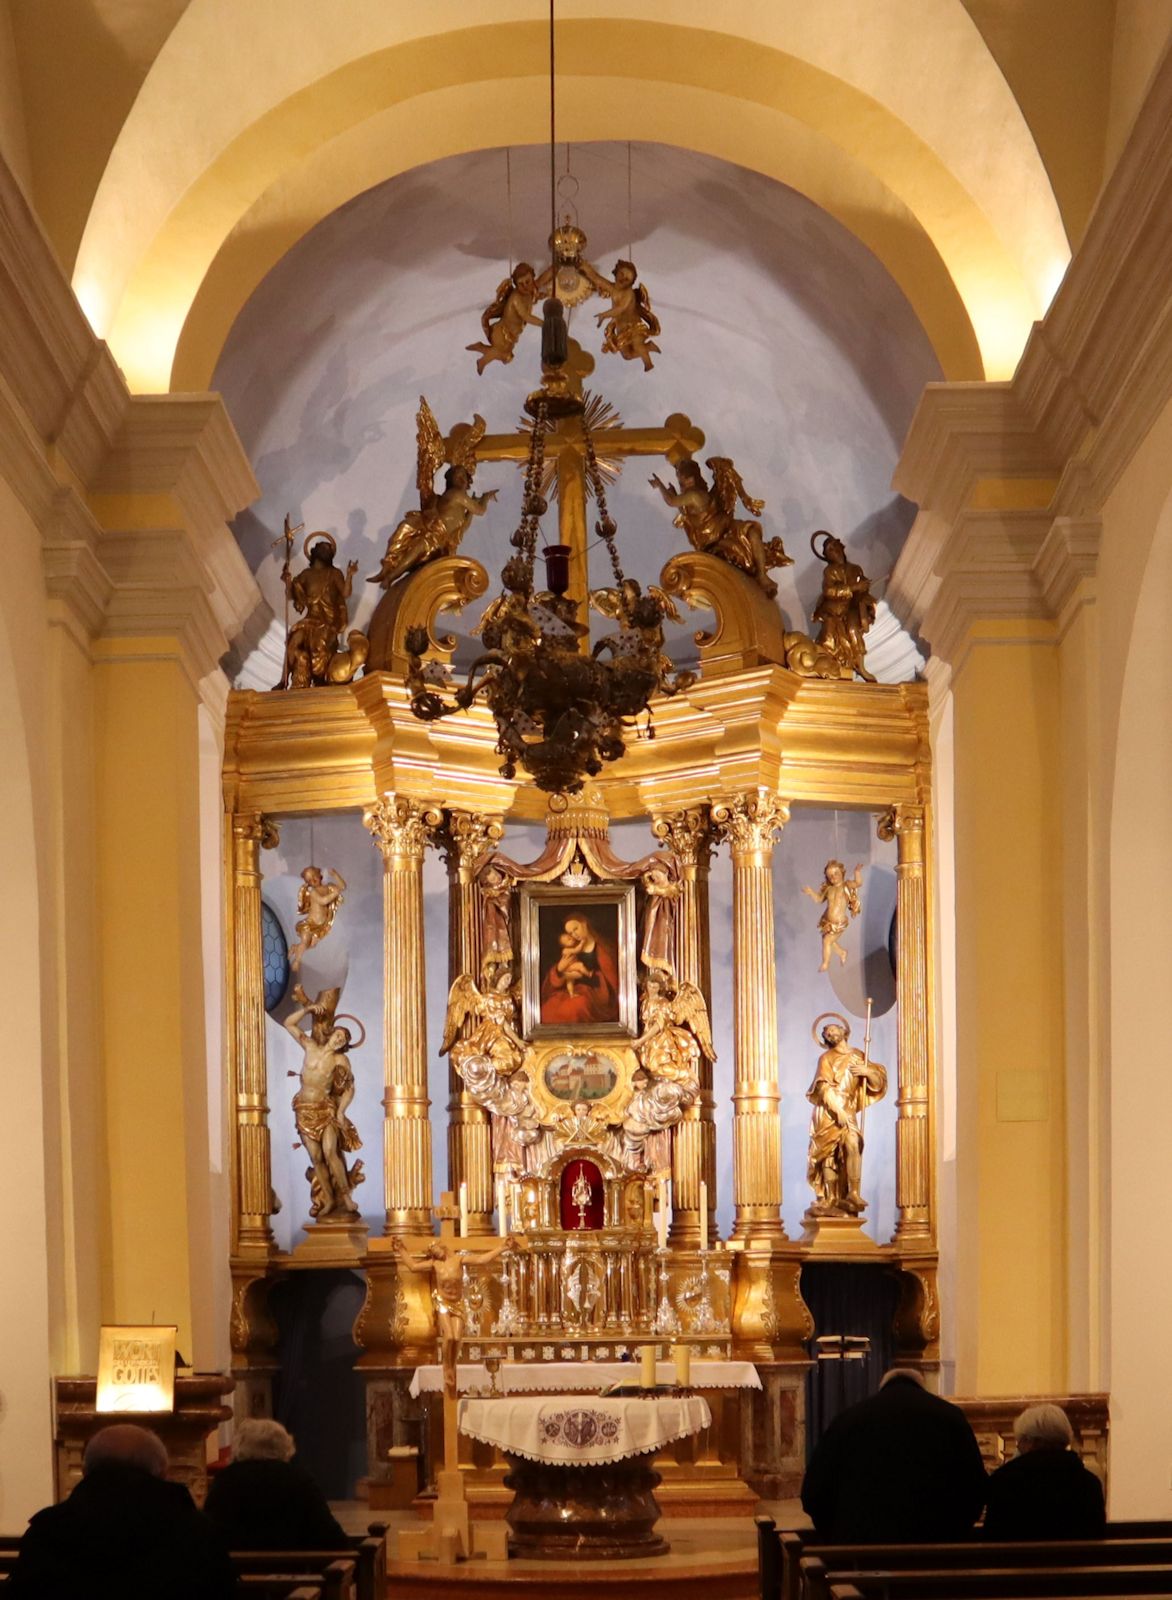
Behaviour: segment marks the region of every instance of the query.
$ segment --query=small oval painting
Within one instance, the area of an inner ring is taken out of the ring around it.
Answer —
[[[546,1087],[555,1098],[570,1104],[578,1101],[591,1102],[603,1099],[613,1090],[619,1079],[619,1066],[612,1056],[601,1050],[589,1050],[578,1052],[559,1052],[550,1058],[544,1067],[544,1079]]]

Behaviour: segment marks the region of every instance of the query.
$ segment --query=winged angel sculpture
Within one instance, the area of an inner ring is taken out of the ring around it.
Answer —
[[[492,1114],[493,1162],[523,1169],[525,1149],[538,1141],[541,1135],[540,1119],[530,1094],[528,1077],[522,1065],[527,1049],[516,1030],[517,996],[509,966],[487,963],[478,986],[468,973],[459,974],[450,990],[441,1054],[449,1054],[454,1068],[475,1101]]]
[[[670,1132],[700,1095],[701,1060],[716,1061],[707,1009],[700,989],[690,981],[677,982],[667,973],[652,971],[645,982],[642,1004],[643,1034],[633,1042],[640,1062],[622,1124],[623,1162],[632,1172],[663,1171],[670,1166]]]
[[[444,488],[436,493],[435,478],[446,457],[445,439],[425,398],[421,397],[417,420],[417,486],[420,503],[419,511],[409,511],[391,534],[379,571],[366,580],[386,588],[434,559],[455,554],[474,517],[482,516],[498,492],[495,488],[479,496],[471,492],[477,448],[486,431],[485,420],[477,414],[452,447],[452,462],[445,473]]]
[[[590,595],[590,604],[600,614],[619,623],[618,630],[599,639],[592,650],[593,657],[608,650],[617,665],[627,665],[640,672],[653,674],[659,692],[670,696],[691,686],[695,681],[695,673],[677,670],[663,649],[665,617],[679,624],[684,620],[673,599],[660,586],[650,585],[645,593],[637,580],[625,577],[620,586],[593,590]]]
[[[683,529],[694,549],[720,558],[750,576],[771,599],[777,595],[777,586],[769,576],[770,570],[794,564],[779,537],[765,539],[758,519],[766,502],[749,496],[732,459],[714,456],[705,462],[714,477],[710,488],[698,464],[690,458],[681,459],[675,467],[679,489],[673,489],[656,475],[648,481],[658,490],[666,504],[677,512],[673,525]],[[738,500],[751,514],[752,521],[736,518]]]

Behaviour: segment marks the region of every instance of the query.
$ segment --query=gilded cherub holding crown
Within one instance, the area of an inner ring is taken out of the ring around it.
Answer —
[[[661,349],[653,340],[661,331],[661,326],[653,311],[646,286],[639,282],[635,265],[629,260],[621,259],[615,263],[613,281],[609,280],[588,262],[582,261],[582,271],[598,293],[610,299],[611,306],[596,315],[597,324],[606,324],[602,349],[608,353],[620,353],[626,360],[641,359],[645,370],[652,369],[651,353]]]
[[[777,586],[769,576],[770,569],[793,565],[778,536],[765,540],[758,517],[764,508],[764,502],[750,497],[732,460],[714,456],[705,462],[714,477],[710,488],[698,464],[687,456],[676,464],[678,491],[671,488],[656,475],[649,480],[676,514],[674,525],[683,529],[694,549],[722,559],[754,580],[770,599],[777,595]],[[751,514],[753,520],[737,519],[736,514],[738,500]]]
[[[417,485],[421,509],[408,512],[393,532],[378,572],[366,580],[387,587],[430,561],[455,554],[473,518],[483,515],[498,492],[495,488],[479,496],[470,491],[476,467],[476,449],[487,428],[483,418],[476,414],[473,423],[461,432],[452,449],[452,463],[446,471],[444,488],[436,493],[435,476],[445,461],[446,443],[426,399],[421,397],[417,420]]]

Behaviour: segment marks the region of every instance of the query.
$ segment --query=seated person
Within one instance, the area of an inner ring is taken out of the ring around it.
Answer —
[[[878,1393],[846,1409],[834,1418],[814,1448],[802,1487],[802,1503],[822,1541],[837,1543],[951,1542],[975,1536],[973,1525],[985,1502],[986,1475],[973,1430],[961,1409],[926,1390],[919,1372],[895,1368],[883,1376]]]
[[[4,1588],[5,1600],[227,1600],[238,1595],[237,1581],[224,1546],[184,1486],[165,1480],[169,1457],[160,1439],[150,1431],[130,1424],[115,1424],[92,1435],[83,1457],[83,1475],[66,1500],[34,1515],[22,1539],[16,1563]]]
[[[204,1511],[230,1550],[329,1550],[350,1548],[354,1544],[334,1518],[322,1493],[309,1473],[293,1459],[296,1443],[283,1426],[270,1419],[246,1419],[236,1427],[232,1463],[214,1476]]]
[[[1013,1424],[1019,1454],[996,1470],[989,1479],[984,1531],[986,1538],[1000,1541],[1090,1539],[1103,1537],[1106,1523],[1103,1488],[1097,1476],[1085,1467],[1077,1454],[1070,1448],[1073,1436],[1070,1422],[1061,1407],[1043,1403],[1023,1411]]]

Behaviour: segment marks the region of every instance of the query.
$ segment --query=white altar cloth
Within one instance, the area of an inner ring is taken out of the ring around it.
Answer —
[[[602,1398],[562,1394],[488,1398],[464,1398],[459,1401],[458,1425],[461,1432],[513,1455],[553,1465],[605,1464],[656,1451],[673,1441],[698,1433],[712,1423],[708,1403],[700,1395]]]
[[[615,1384],[639,1381],[640,1362],[502,1362],[498,1375],[498,1387],[506,1394],[544,1392],[597,1394],[599,1390]],[[695,1389],[762,1388],[755,1365],[746,1361],[692,1359],[689,1386]],[[411,1397],[443,1391],[442,1368],[437,1364],[420,1366],[414,1373],[409,1390]],[[459,1363],[458,1388],[461,1394],[490,1388],[490,1377],[483,1363]],[[657,1362],[656,1381],[666,1386],[675,1384],[675,1366],[669,1359]]]

